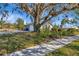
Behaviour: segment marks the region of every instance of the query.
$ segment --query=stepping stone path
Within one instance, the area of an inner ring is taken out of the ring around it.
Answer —
[[[75,36],[73,36],[62,39],[57,39],[47,43],[39,45],[25,49],[20,50],[22,51],[17,51],[10,54],[7,55],[9,56],[43,56],[50,52],[55,51],[55,50],[64,46],[70,43],[75,40],[78,40],[79,38],[79,36],[77,35]]]

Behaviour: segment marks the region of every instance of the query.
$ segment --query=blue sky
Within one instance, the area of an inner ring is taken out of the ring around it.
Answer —
[[[27,14],[23,12],[20,10],[22,13],[20,13],[16,11],[13,13],[11,12],[13,8],[14,10],[15,7],[16,6],[11,4],[9,5],[4,9],[7,9],[9,12],[9,16],[7,20],[8,22],[13,23],[15,22],[17,18],[22,18],[23,19],[25,24],[27,23],[31,23],[30,17],[26,17]],[[65,18],[65,13],[69,19],[74,18],[75,18],[76,15],[75,14],[73,11],[69,11],[71,12],[64,13],[52,18],[51,23],[54,24],[60,25],[61,20]],[[71,26],[68,24],[66,24],[66,26]],[[58,21],[58,19],[59,19],[59,20]]]
[[[53,18],[52,19],[51,21],[53,25],[56,24],[56,25],[60,25],[62,20],[62,19],[66,18],[71,19],[75,19],[76,15],[77,16],[74,12],[75,11],[70,11],[65,13],[64,13],[57,16]],[[69,27],[74,25],[66,24],[65,23],[65,27]]]
[[[18,18],[22,18],[23,19],[25,24],[27,23],[25,22],[30,23],[31,22],[30,18],[28,17],[30,16],[26,17],[28,15],[24,12],[23,12],[19,9],[17,9],[18,11],[14,11],[12,14],[12,11],[13,9],[17,7],[16,6],[12,4],[11,4],[9,5],[8,6],[4,8],[4,10],[8,10],[9,14],[7,21],[11,23],[14,23],[17,19]],[[21,12],[19,14],[18,10],[19,11]],[[0,5],[4,5],[2,4],[0,4]],[[0,16],[1,18],[1,14]],[[4,18],[4,20],[5,20],[5,19]]]

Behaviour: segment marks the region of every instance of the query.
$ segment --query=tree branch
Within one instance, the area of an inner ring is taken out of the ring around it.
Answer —
[[[52,7],[52,9],[49,13],[48,16],[47,16],[41,19],[45,19],[41,24],[41,25],[50,20],[51,20],[52,17],[51,17],[48,19],[49,16],[56,16],[60,14],[68,11],[73,10],[76,8],[79,8],[79,4],[77,4],[72,7],[71,8],[63,7],[61,11],[55,12],[55,11],[52,13],[51,13],[53,9]]]

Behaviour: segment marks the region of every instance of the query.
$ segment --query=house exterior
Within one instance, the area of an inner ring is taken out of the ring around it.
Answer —
[[[49,20],[48,22],[47,22],[40,27],[40,30],[43,30],[47,28],[47,29],[51,30],[53,27],[51,23],[50,22]]]
[[[34,31],[33,24],[29,24],[25,26],[27,27],[24,28],[24,31],[30,31],[28,32]]]
[[[45,23],[40,27],[40,30],[43,30],[47,28],[50,30],[53,28],[52,23],[51,25],[50,21],[49,21]],[[31,31],[29,32],[34,31],[34,29],[33,24],[28,24],[25,28],[24,30],[27,31]]]

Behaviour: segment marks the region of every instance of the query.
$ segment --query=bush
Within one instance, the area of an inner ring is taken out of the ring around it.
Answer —
[[[50,31],[49,29],[45,29],[43,30],[39,33],[39,35],[40,37],[45,38],[52,33]]]
[[[61,29],[53,28],[52,34],[52,38],[62,38],[64,36],[74,35],[74,32],[77,30],[72,28],[70,29]]]
[[[51,33],[53,39],[54,38],[59,38],[61,35],[60,31],[61,31],[57,25],[54,25]]]
[[[63,29],[59,32],[61,32],[61,36],[67,36],[68,34],[67,30],[65,29]]]
[[[74,35],[74,32],[76,32],[76,29],[75,28],[71,28],[67,30],[69,36],[70,35]]]

